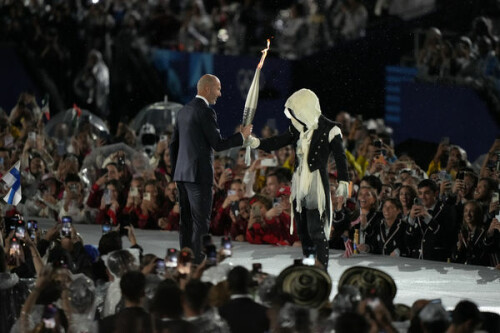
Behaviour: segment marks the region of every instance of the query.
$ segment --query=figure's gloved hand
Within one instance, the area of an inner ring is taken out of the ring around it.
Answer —
[[[340,196],[344,198],[344,204],[348,196],[348,191],[349,183],[345,181],[339,181],[338,186],[336,192],[336,196],[339,197],[341,197]]]
[[[243,147],[249,147],[253,149],[255,149],[259,147],[260,143],[260,139],[257,138],[251,135],[250,135],[245,142],[244,141]]]

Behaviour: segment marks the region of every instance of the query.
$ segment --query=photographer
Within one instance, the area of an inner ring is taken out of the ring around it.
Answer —
[[[486,177],[490,177],[498,181],[500,176],[500,138],[497,138],[492,145],[487,153],[480,171],[480,177],[482,178]]]
[[[65,181],[67,175],[70,174],[78,174],[79,170],[79,164],[78,159],[75,155],[71,154],[65,154],[58,164],[56,175],[59,181]]]
[[[126,203],[124,208],[122,211],[122,217],[128,220],[129,224],[137,226],[138,217],[142,211],[140,211],[141,199],[143,194],[144,182],[144,178],[141,176],[137,176],[132,179],[128,193]]]
[[[163,199],[163,194],[159,190],[156,180],[147,180],[144,187],[144,192],[141,203],[140,208],[140,213],[138,217],[138,227],[142,229],[158,229],[158,222],[159,218],[163,217],[168,215],[167,210],[168,208],[166,204]]]
[[[272,211],[272,203],[268,198],[261,195],[255,195],[250,201],[251,208],[246,235],[246,239],[249,243],[256,244],[279,244],[286,245],[286,242],[283,241],[283,237],[279,225],[272,215],[274,214],[268,212]]]
[[[483,212],[486,212],[483,223],[488,226],[492,220],[499,211],[499,195],[497,190],[498,188],[498,182],[492,178],[481,178],[474,192],[474,200],[478,201],[482,208]]]
[[[115,225],[117,225],[122,206],[119,201],[119,193],[121,193],[122,189],[121,185],[118,181],[113,179],[107,182],[105,190],[103,195],[101,199],[101,203],[96,219],[96,224],[104,224],[109,223]]]
[[[82,239],[72,224],[72,219],[67,216],[63,218],[63,223],[56,223],[46,232],[42,239],[38,242],[37,247],[40,254],[45,257],[48,250],[48,257],[47,262],[55,263],[53,265],[61,265],[75,273],[82,273],[92,278],[93,277],[92,268],[92,260],[85,250],[84,244]]]
[[[231,229],[232,221],[230,214],[231,213],[236,216],[239,214],[239,202],[244,196],[244,186],[241,180],[237,179],[231,182],[229,189],[225,198],[220,207],[219,207],[215,216],[211,221],[210,230],[213,235],[228,235]]]
[[[122,173],[119,169],[117,163],[111,162],[106,164],[104,169],[102,171],[101,175],[92,186],[86,203],[88,207],[93,208],[99,208],[102,201],[102,197],[104,192],[105,186],[106,183],[111,180],[119,181],[121,179]]]
[[[448,202],[451,204],[455,204],[460,206],[459,209],[462,210],[463,204],[468,201],[473,199],[475,189],[478,183],[478,178],[476,174],[468,169],[463,169],[456,174],[456,178],[452,185],[451,191],[451,195],[449,195]],[[441,191],[443,195],[443,186],[447,186],[452,181],[448,180],[442,180]]]
[[[21,278],[31,278],[36,277],[37,273],[39,273],[43,265],[41,258],[37,250],[35,245],[30,238],[27,231],[20,235],[16,227],[16,231],[11,231],[5,240],[5,247],[7,262],[7,267],[10,272],[16,274]]]
[[[9,118],[9,123],[19,131],[18,137],[23,138],[27,135],[28,131],[35,128],[37,122],[40,116],[40,109],[33,94],[26,92],[24,92],[19,95],[18,101],[15,107],[11,110]]]
[[[61,199],[63,194],[63,190],[60,182],[51,174],[43,175],[40,183],[39,183],[37,192],[33,196],[27,197],[24,207],[24,215],[32,216],[56,218],[61,207]]]
[[[169,182],[165,188],[165,205],[168,211],[168,215],[166,217],[162,217],[158,219],[158,225],[161,229],[169,231],[179,230],[180,214],[180,208],[178,200],[178,195],[176,186],[175,182]]]
[[[449,139],[444,139],[439,145],[435,155],[433,159],[430,163],[427,172],[428,175],[430,175],[437,171],[445,170],[451,175],[454,180],[459,170],[465,167],[469,164],[465,150],[458,146],[449,144]]]
[[[429,179],[424,179],[418,185],[418,197],[412,207],[408,221],[408,225],[406,233],[405,242],[409,249],[409,256],[415,258],[428,260],[445,261],[451,257],[451,252],[457,239],[456,214],[455,207],[446,204],[438,200],[438,188],[435,182]]]
[[[59,212],[59,219],[63,216],[71,216],[74,223],[80,223],[84,222],[85,218],[84,201],[84,195],[80,177],[76,174],[71,173],[66,176],[65,181],[65,189],[62,196],[62,206]]]
[[[280,245],[293,245],[295,246],[300,245],[299,239],[297,233],[297,228],[294,224],[293,234],[290,234],[291,222],[291,205],[290,200],[291,190],[289,186],[282,186],[276,191],[274,200],[273,201],[273,207],[267,211],[265,218],[270,227],[271,228],[281,235]]]
[[[246,232],[248,223],[250,216],[250,208],[249,199],[244,198],[239,200],[237,209],[230,209],[229,213],[232,222],[231,225],[230,234],[231,238],[235,241],[245,241]]]

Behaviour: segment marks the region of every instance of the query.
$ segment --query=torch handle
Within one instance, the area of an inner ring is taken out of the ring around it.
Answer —
[[[250,166],[251,162],[251,150],[250,146],[248,146],[246,147],[245,156],[245,162],[246,166]]]

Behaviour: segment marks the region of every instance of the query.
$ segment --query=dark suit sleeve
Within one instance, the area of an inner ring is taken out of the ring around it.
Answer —
[[[237,133],[233,135],[226,139],[223,139],[220,134],[220,130],[218,126],[215,111],[209,107],[209,110],[200,113],[202,128],[205,136],[210,145],[214,150],[218,152],[226,150],[243,144],[243,137],[241,133]]]
[[[172,175],[175,174],[175,168],[177,160],[179,147],[179,134],[177,124],[177,120],[175,125],[173,133],[171,137],[170,148],[170,159],[172,170]]]
[[[337,179],[340,181],[349,181],[347,162],[347,160],[345,152],[342,138],[340,134],[339,134],[334,137],[330,143],[330,149],[332,152],[335,160],[337,172],[338,174]]]
[[[263,150],[269,153],[270,152],[293,143],[294,141],[294,136],[290,127],[287,131],[279,135],[275,136],[266,139],[262,139],[261,138],[259,147],[257,148]]]

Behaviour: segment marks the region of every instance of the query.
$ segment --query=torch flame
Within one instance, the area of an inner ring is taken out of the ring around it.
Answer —
[[[260,61],[257,67],[259,68],[257,69],[262,69],[264,62],[265,59],[267,55],[267,53],[270,47],[270,39],[267,39],[267,48],[261,51],[263,53]]]

